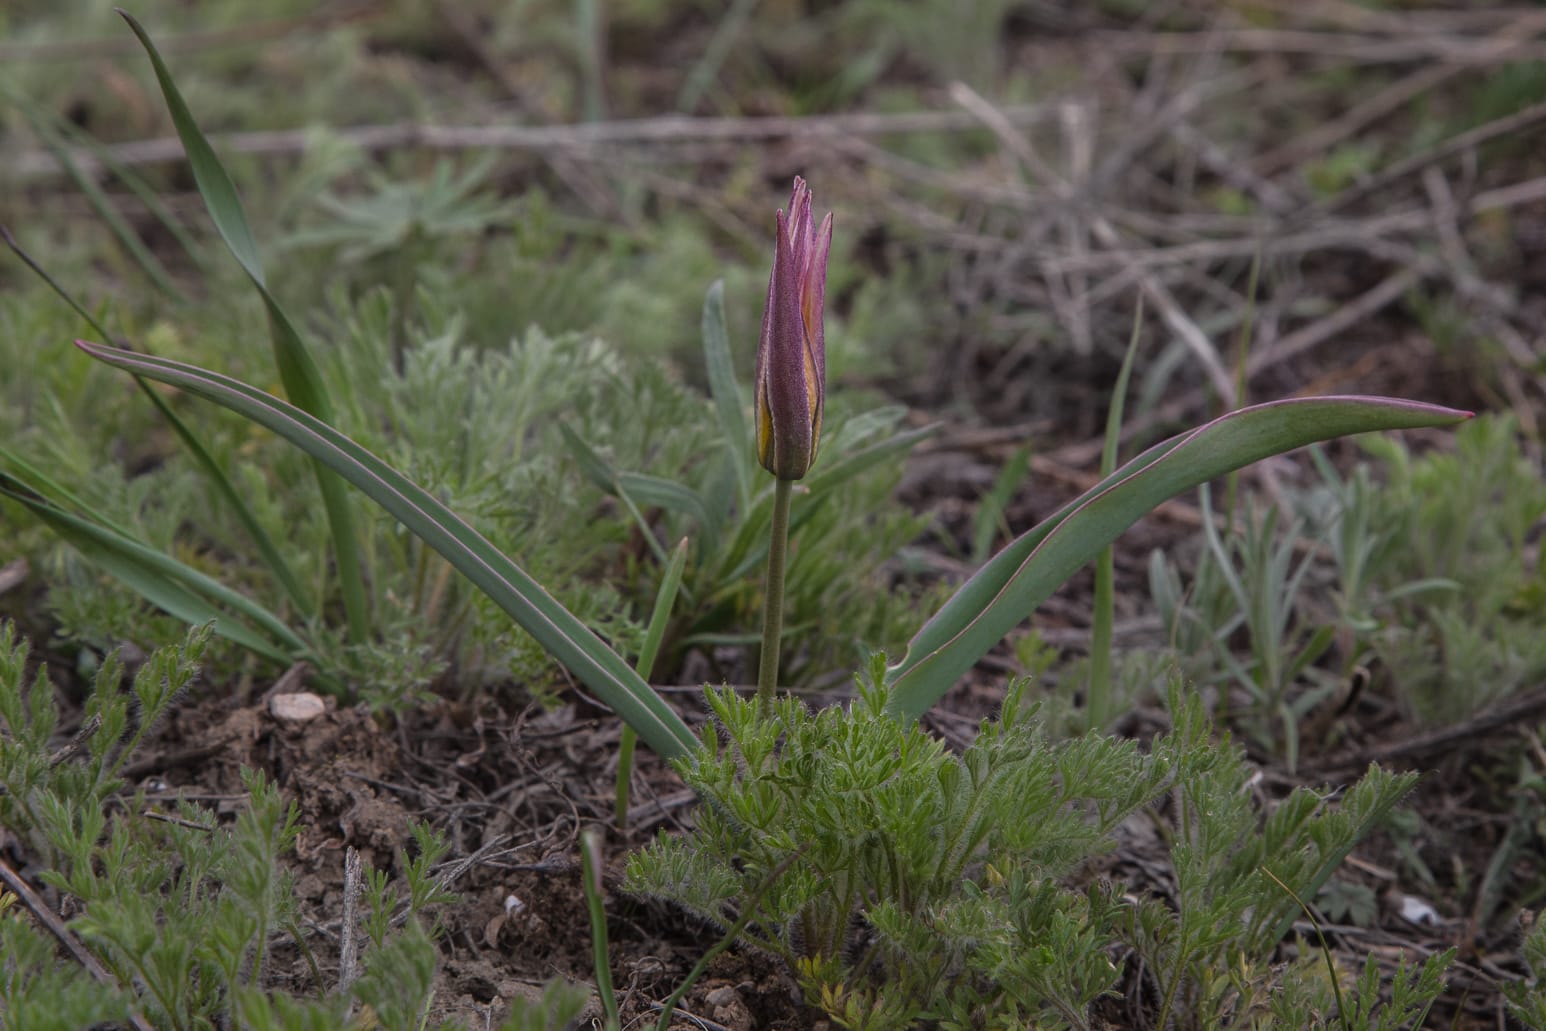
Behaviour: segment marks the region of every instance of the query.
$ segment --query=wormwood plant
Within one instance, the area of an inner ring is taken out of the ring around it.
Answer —
[[[1308,526],[1297,518],[1280,530],[1277,509],[1246,512],[1236,520],[1238,531],[1226,538],[1212,509],[1211,492],[1201,491],[1204,551],[1193,574],[1191,591],[1184,590],[1178,566],[1157,550],[1150,561],[1151,590],[1171,639],[1171,653],[1200,684],[1215,680],[1237,690],[1245,700],[1242,723],[1258,741],[1285,756],[1291,770],[1298,762],[1300,721],[1337,687],[1337,679],[1315,665],[1331,646],[1338,623],[1307,620],[1301,612],[1300,589],[1315,559],[1314,551],[1299,553]],[[1246,655],[1240,657],[1232,645],[1239,638],[1247,643]]]
[[[1322,454],[1315,457],[1322,482],[1294,498],[1295,516],[1281,526],[1274,510],[1234,517],[1236,532],[1227,536],[1206,506],[1199,562],[1187,581],[1175,563],[1156,551],[1150,563],[1150,589],[1170,637],[1167,653],[1192,680],[1230,684],[1246,702],[1245,723],[1260,742],[1295,761],[1300,723],[1357,664],[1372,664],[1404,710],[1425,724],[1456,722],[1537,681],[1546,670],[1546,646],[1537,630],[1546,605],[1546,571],[1531,550],[1531,532],[1546,514],[1546,483],[1521,449],[1513,418],[1488,414],[1458,428],[1453,451],[1414,455],[1398,441],[1371,437],[1361,443],[1373,460],[1342,474]]]
[[[1342,518],[1378,527],[1380,545],[1360,571],[1339,556],[1338,570],[1345,595],[1362,588],[1365,610],[1374,617],[1362,636],[1367,645],[1390,669],[1402,703],[1416,717],[1431,724],[1458,721],[1519,690],[1537,684],[1546,670],[1546,644],[1537,630],[1546,611],[1546,566],[1532,550],[1531,535],[1546,513],[1546,484],[1537,465],[1522,453],[1515,421],[1506,415],[1477,419],[1456,433],[1454,452],[1415,456],[1399,443],[1370,440],[1366,447],[1376,458],[1385,483],[1379,490],[1341,506]],[[1351,489],[1328,473],[1328,483],[1345,497]]]
[[[1284,969],[1273,952],[1300,912],[1298,898],[1311,898],[1353,846],[1387,815],[1417,779],[1373,769],[1340,799],[1304,788],[1268,807],[1251,790],[1252,771],[1227,739],[1215,744],[1196,693],[1170,691],[1174,729],[1147,747],[1093,733],[1060,741],[1049,734],[1022,681],[1010,684],[1001,714],[958,756],[919,727],[887,716],[884,662],[876,658],[850,706],[813,713],[795,698],[778,698],[769,713],[724,689],[708,693],[716,734],[675,766],[704,802],[697,829],[685,838],[662,837],[629,860],[626,885],[633,892],[674,900],[722,928],[753,913],[741,939],[789,961],[808,1000],[844,1028],[1019,1026],[1093,1027],[1098,1001],[1132,977],[1158,1000],[1156,1026],[1251,1027],[1273,1016],[1306,1028],[1335,1007],[1312,948]],[[1160,897],[1089,879],[1087,861],[1112,847],[1127,821],[1156,828],[1177,874],[1171,894]],[[1401,989],[1384,1009],[1367,999],[1354,1027],[1398,1027],[1441,991],[1445,956],[1397,979]]]
[[[182,801],[166,809],[143,796],[125,797],[120,771],[144,737],[191,682],[211,635],[208,626],[191,631],[182,645],[155,651],[123,690],[123,664],[110,655],[94,677],[81,730],[60,747],[58,709],[44,668],[27,681],[28,647],[7,622],[0,625],[0,824],[40,858],[41,878],[76,914],[68,926],[109,974],[104,982],[72,962],[62,962],[56,946],[8,895],[0,897],[0,1028],[67,1031],[133,1017],[159,1028],[336,1029],[367,1013],[378,1028],[424,1029],[437,959],[430,914],[451,897],[432,874],[448,844],[428,827],[414,826],[414,855],[400,855],[401,884],[370,868],[365,872],[361,926],[365,944],[358,975],[347,984],[322,972],[313,951],[314,938],[298,923],[293,886],[283,864],[299,833],[297,811],[261,773],[243,771],[247,805],[231,825],[223,825],[212,811]],[[266,981],[277,949],[298,951],[309,967],[314,998],[273,990]],[[555,985],[546,996],[545,1011],[574,1013],[574,993]],[[525,1006],[505,1027],[544,1027]]]

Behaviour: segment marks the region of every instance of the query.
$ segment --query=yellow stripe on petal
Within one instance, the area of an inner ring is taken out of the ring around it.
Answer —
[[[821,396],[822,387],[811,349],[807,346],[804,350],[805,385],[809,409],[813,414],[817,409]]]
[[[770,461],[773,439],[773,428],[770,407],[765,404],[757,404],[757,414],[758,419],[756,444],[758,452],[759,463],[766,467]]]

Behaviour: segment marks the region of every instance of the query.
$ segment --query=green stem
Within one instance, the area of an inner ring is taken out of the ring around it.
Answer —
[[[759,710],[764,717],[770,715],[776,690],[779,664],[779,647],[782,630],[786,558],[791,497],[793,481],[780,479],[776,483],[765,589],[764,621],[757,694]]]

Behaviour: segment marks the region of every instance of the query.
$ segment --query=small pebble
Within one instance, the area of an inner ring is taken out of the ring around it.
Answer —
[[[269,706],[272,716],[277,719],[297,723],[310,721],[323,714],[326,710],[325,701],[319,696],[310,692],[276,694],[270,700]]]

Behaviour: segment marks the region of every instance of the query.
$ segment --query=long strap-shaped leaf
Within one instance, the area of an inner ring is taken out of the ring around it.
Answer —
[[[915,719],[935,703],[955,681],[1066,580],[1142,516],[1176,494],[1264,458],[1315,442],[1362,432],[1454,424],[1469,417],[1469,413],[1434,405],[1377,397],[1335,396],[1272,402],[1235,411],[1186,434],[1152,447],[1002,550],[961,587],[912,640],[901,662],[889,670],[892,692],[887,706],[898,716]]]
[[[753,448],[744,412],[742,399],[734,368],[725,320],[723,280],[716,280],[710,287],[705,299],[702,317],[702,332],[705,361],[711,395],[714,401],[725,443],[732,456],[737,479],[738,495],[742,511],[750,507],[753,476]]]
[[[300,582],[264,527],[235,489],[228,475],[200,440],[146,381],[137,376],[133,378],[141,391],[177,435],[192,456],[201,473],[239,519],[266,566],[284,590],[297,610],[303,614],[313,609]],[[38,262],[20,247],[4,226],[0,226],[0,237],[13,252],[96,332],[104,339],[112,337],[96,318]],[[20,461],[1,448],[0,457],[19,467]],[[51,485],[49,493],[57,497],[57,488]],[[124,536],[134,536],[118,528]]]
[[[234,184],[189,110],[168,69],[144,28],[127,11],[118,10],[146,50],[196,183],[216,229],[261,296],[268,315],[273,356],[287,395],[297,406],[327,423],[333,420],[331,400],[320,371],[290,319],[268,289],[259,253]],[[352,640],[358,644],[369,637],[368,605],[352,508],[343,485],[319,468],[317,478],[332,537],[340,589]]]
[[[81,350],[111,365],[176,386],[218,404],[272,430],[349,481],[462,572],[619,714],[655,752],[669,759],[683,755],[698,745],[690,729],[628,664],[518,566],[437,499],[341,433],[298,408],[232,378],[175,361],[80,341]]]
[[[21,503],[87,559],[175,618],[196,625],[213,622],[217,633],[259,655],[285,665],[308,651],[305,643],[273,615],[221,583],[111,527],[68,512],[33,492],[33,486],[0,472],[0,494]],[[240,612],[261,626],[269,636],[261,636],[232,612]]]

